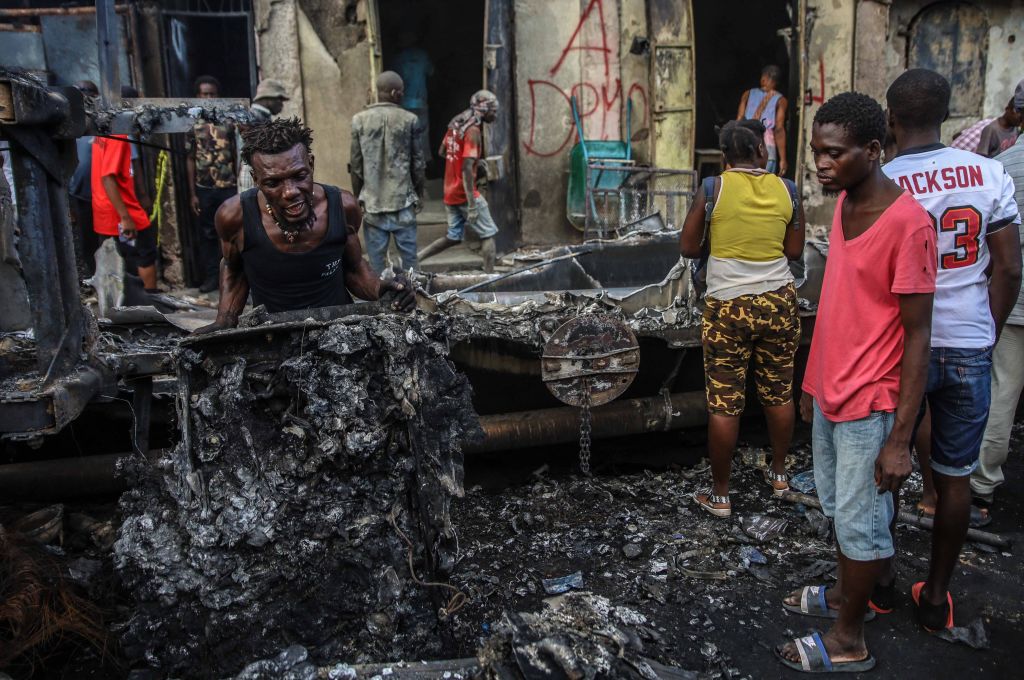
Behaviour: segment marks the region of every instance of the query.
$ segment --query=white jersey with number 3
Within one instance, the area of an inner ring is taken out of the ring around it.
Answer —
[[[987,270],[991,261],[986,236],[1010,225],[1021,223],[1014,195],[1014,184],[1000,162],[966,151],[938,145],[908,149],[883,166],[883,171],[914,197],[931,216],[936,226],[938,265],[932,324],[931,343],[933,347],[960,348],[982,348],[995,343],[995,328],[989,306]]]

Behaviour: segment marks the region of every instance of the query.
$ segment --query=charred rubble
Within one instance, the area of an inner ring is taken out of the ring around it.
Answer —
[[[157,466],[124,465],[134,485],[120,500],[124,519],[115,548],[115,567],[137,603],[137,611],[121,637],[128,657],[182,676],[236,674],[246,663],[298,643],[309,649],[313,663],[342,658],[354,663],[444,654],[445,618],[461,605],[461,593],[445,583],[454,563],[457,538],[450,517],[450,500],[463,494],[462,442],[480,436],[468,382],[447,359],[449,327],[440,316],[350,316],[333,322],[304,321],[233,330],[186,340],[176,353],[182,440]]]

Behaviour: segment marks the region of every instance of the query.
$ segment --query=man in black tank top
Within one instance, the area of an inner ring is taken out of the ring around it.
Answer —
[[[220,299],[216,322],[196,330],[200,333],[234,327],[251,291],[255,305],[264,305],[271,312],[305,309],[351,303],[354,296],[364,300],[377,300],[388,289],[399,293],[393,308],[409,312],[415,305],[412,285],[400,275],[390,281],[382,281],[363,258],[357,234],[361,219],[359,206],[353,194],[334,187],[316,184],[313,179],[312,132],[296,119],[280,119],[250,128],[243,133],[243,158],[251,168],[256,187],[226,201],[218,210],[215,221],[223,256],[220,268]]]

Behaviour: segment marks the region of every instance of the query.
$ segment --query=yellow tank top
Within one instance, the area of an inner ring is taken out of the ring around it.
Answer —
[[[769,173],[757,173],[733,170],[724,172],[721,177],[721,189],[713,210],[710,228],[711,256],[718,258],[762,262],[777,260],[784,257],[783,244],[787,228],[793,216],[792,198],[781,178]]]

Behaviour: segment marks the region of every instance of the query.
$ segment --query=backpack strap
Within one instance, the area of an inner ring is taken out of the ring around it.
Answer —
[[[721,190],[721,176],[707,177],[701,182],[705,197],[705,208],[704,231],[701,242],[702,247],[708,244],[712,214]]]
[[[781,178],[786,187],[791,199],[793,210],[793,214],[791,222],[794,230],[801,228],[800,219],[800,213],[799,211],[800,203],[795,182],[785,178]]]

